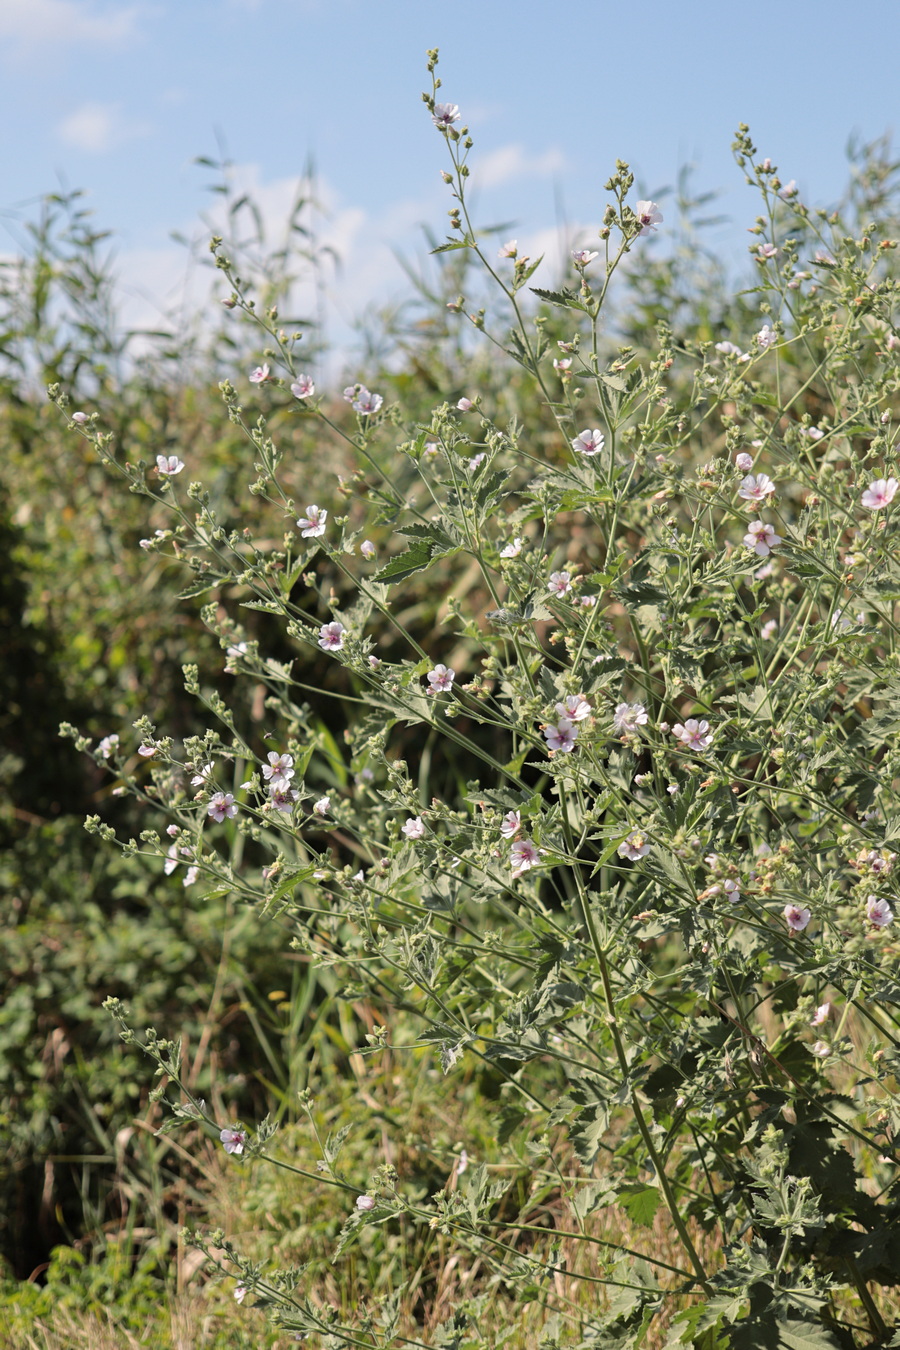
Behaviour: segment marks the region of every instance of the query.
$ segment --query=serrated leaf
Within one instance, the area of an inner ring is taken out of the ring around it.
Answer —
[[[662,1198],[659,1187],[636,1183],[619,1189],[616,1193],[618,1202],[633,1222],[643,1226],[651,1226]]]
[[[423,570],[438,558],[448,556],[457,551],[456,549],[436,549],[432,541],[423,539],[416,542],[412,547],[390,560],[372,579],[379,583],[396,583],[409,577],[418,571]]]
[[[560,291],[545,290],[538,288],[529,288],[533,293],[546,302],[563,308],[574,309],[585,311],[585,306],[578,298],[577,294],[567,289]]]
[[[464,241],[449,241],[430,250],[432,255],[463,249],[475,247],[469,239]]]

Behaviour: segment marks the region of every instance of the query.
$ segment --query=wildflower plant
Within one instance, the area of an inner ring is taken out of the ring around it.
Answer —
[[[763,201],[753,232],[757,284],[739,344],[659,319],[621,348],[607,316],[628,302],[668,224],[655,202],[630,200],[634,177],[621,161],[608,181],[594,249],[573,251],[570,275],[552,289],[531,285],[540,263],[485,238],[468,213],[471,135],[458,105],[440,101],[434,51],[425,106],[445,151],[451,234],[435,254],[466,253],[496,288],[496,309],[452,309],[516,376],[518,408],[505,404],[500,385],[448,387],[426,417],[357,382],[329,402],[297,364],[294,336],[249,301],[218,238],[211,247],[237,311],[262,329],[265,364],[220,387],[229,418],[246,435],[248,491],[269,505],[268,532],[225,531],[190,465],[131,463],[99,423],[70,416],[65,390],[50,390],[59,410],[131,489],[169,507],[173,525],[149,547],[186,560],[224,650],[236,648],[242,610],[266,613],[293,646],[290,664],[247,643],[235,668],[266,692],[262,739],[186,665],[186,687],[209,708],[211,729],[183,745],[141,720],[133,744],[71,736],[148,807],[148,829],[125,851],[192,867],[195,896],[231,894],[265,920],[277,915],[307,960],[338,969],[349,1001],[379,1010],[367,1054],[432,1053],[451,1091],[465,1073],[490,1083],[496,1152],[427,1194],[392,1164],[345,1174],[337,1141],[309,1137],[317,1159],[296,1171],[297,1186],[337,1188],[346,1210],[335,1256],[389,1223],[436,1235],[516,1308],[524,1343],[566,1346],[640,1346],[654,1326],[671,1347],[836,1346],[888,1343],[882,1290],[895,1282],[900,1239],[898,1055],[900,1020],[892,843],[900,833],[898,552],[894,242],[877,214],[859,226],[807,209],[740,128],[734,154]],[[278,1326],[329,1345],[479,1345],[476,1295],[428,1339],[390,1303],[376,1327],[367,1311],[327,1310],[299,1272],[252,1267],[221,1234],[195,1236]],[[176,1044],[149,1032],[144,1045],[160,1071],[171,1122],[198,1121],[239,1166],[286,1166],[271,1124],[217,1120],[185,1087]],[[356,490],[304,508],[284,489],[285,417],[315,419],[340,435],[356,464]],[[303,671],[328,657],[327,693],[346,725],[343,747],[312,713]],[[430,587],[441,603],[439,624],[416,626],[416,605]],[[151,826],[152,811],[177,829],[174,844]],[[609,1233],[616,1214],[632,1225],[629,1242]],[[111,1003],[126,1039],[137,1040],[121,1004]],[[864,620],[846,628],[833,620],[848,608]],[[118,842],[97,816],[87,827]]]

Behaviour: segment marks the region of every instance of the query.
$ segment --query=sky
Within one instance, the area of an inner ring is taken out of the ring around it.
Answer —
[[[451,200],[440,178],[447,151],[422,102],[427,48],[440,47],[441,97],[458,105],[473,137],[471,190],[480,224],[505,223],[531,254],[562,239],[590,244],[605,206],[603,187],[618,157],[631,163],[642,195],[656,198],[691,163],[696,189],[721,191],[716,210],[728,218],[712,235],[716,246],[736,257],[759,206],[730,153],[737,123],[748,122],[761,157],[768,154],[809,205],[831,205],[847,183],[847,139],[871,140],[896,129],[900,7],[895,0],[794,0],[760,0],[743,5],[697,0],[584,1],[569,8],[542,0],[454,0],[83,0],[0,0],[0,254],[15,251],[41,195],[64,186],[83,189],[98,226],[112,231],[126,321],[154,327],[182,295],[188,274],[194,287],[209,281],[171,234],[206,239],[200,215],[214,208],[213,171],[195,165],[198,156],[231,159],[236,188],[253,192],[274,239],[311,156],[316,166],[321,236],[341,257],[341,267],[327,269],[328,336],[352,363],[352,319],[368,305],[395,302],[408,291],[396,251],[415,262],[428,255],[422,225],[443,237]],[[553,255],[533,284],[555,285]]]

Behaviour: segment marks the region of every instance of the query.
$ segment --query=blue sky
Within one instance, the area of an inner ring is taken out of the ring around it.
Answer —
[[[871,140],[896,126],[900,7],[892,0],[806,0],[730,5],[702,0],[580,3],[386,0],[0,0],[0,205],[6,228],[0,252],[14,248],[15,212],[61,182],[87,189],[99,225],[114,231],[129,319],[151,323],[184,284],[185,254],[168,238],[171,230],[197,234],[197,213],[210,207],[209,174],[191,164],[197,155],[215,155],[222,136],[241,183],[253,187],[272,226],[283,216],[310,152],[314,155],[329,216],[323,228],[346,264],[330,288],[331,332],[345,342],[347,321],[364,303],[402,296],[405,284],[391,250],[424,254],[420,222],[442,234],[450,201],[439,177],[445,149],[419,98],[426,85],[425,50],[439,46],[445,99],[458,103],[476,141],[471,163],[482,223],[506,220],[530,251],[557,234],[559,214],[588,241],[604,208],[602,186],[618,157],[629,160],[648,194],[674,182],[679,166],[693,161],[697,188],[725,189],[719,206],[731,219],[716,235],[725,250],[743,249],[757,205],[731,158],[730,145],[737,122],[748,121],[761,155],[770,155],[810,204],[830,204],[846,182],[845,146],[851,132]]]

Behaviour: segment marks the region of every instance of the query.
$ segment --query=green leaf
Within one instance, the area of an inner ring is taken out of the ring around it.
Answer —
[[[380,583],[396,583],[427,567],[432,561],[459,551],[455,549],[436,549],[432,540],[421,539],[407,550],[391,559],[375,576],[373,580]]]
[[[651,1226],[662,1198],[659,1187],[636,1183],[624,1187],[616,1192],[618,1202],[633,1222],[643,1226]]]
[[[559,291],[544,290],[537,288],[530,288],[533,293],[546,302],[564,308],[586,311],[586,307],[579,299],[576,292],[566,289]]]
[[[432,255],[452,251],[474,247],[473,241],[468,240],[458,241],[452,240],[434,248],[430,251]]]

